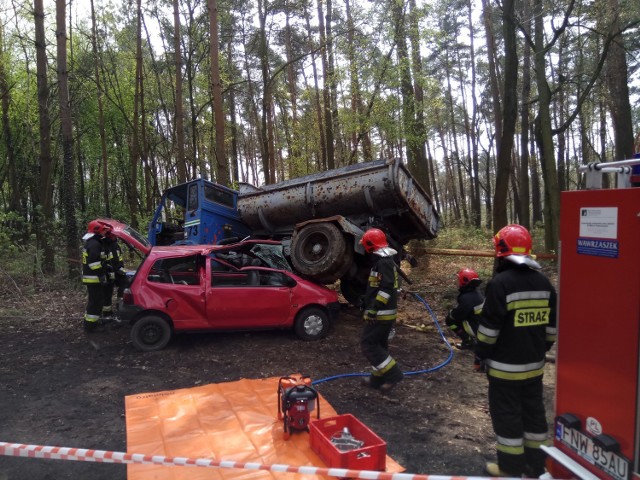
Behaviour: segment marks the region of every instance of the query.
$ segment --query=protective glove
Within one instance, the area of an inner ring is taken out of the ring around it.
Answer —
[[[370,323],[368,322],[373,322],[377,320],[377,316],[375,312],[369,311],[365,311],[364,314],[364,321]]]
[[[486,360],[481,358],[477,356],[475,356],[473,366],[475,372],[480,373],[485,373],[489,370],[486,364]]]
[[[106,276],[104,275],[100,275],[98,278],[101,286],[105,286],[108,285],[108,281]]]

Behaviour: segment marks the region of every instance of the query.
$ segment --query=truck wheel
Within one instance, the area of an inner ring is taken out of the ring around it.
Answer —
[[[140,350],[146,352],[159,350],[165,347],[171,339],[172,333],[171,325],[164,319],[155,315],[149,315],[141,318],[133,324],[131,332],[131,339],[134,346]]]
[[[299,312],[296,317],[294,325],[294,331],[298,337],[306,341],[312,341],[324,338],[328,333],[331,325],[327,313],[322,309],[315,307],[309,307]]]
[[[292,262],[297,271],[305,275],[321,277],[343,270],[347,248],[347,244],[343,235],[337,227],[330,223],[318,223],[305,226],[292,240],[291,255]]]

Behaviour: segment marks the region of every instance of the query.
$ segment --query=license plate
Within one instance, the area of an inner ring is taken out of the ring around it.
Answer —
[[[630,473],[630,461],[623,457],[613,452],[604,450],[594,444],[592,438],[577,430],[569,428],[557,422],[556,426],[555,437],[559,442],[568,447],[578,455],[591,464],[595,466],[617,480],[628,480]]]

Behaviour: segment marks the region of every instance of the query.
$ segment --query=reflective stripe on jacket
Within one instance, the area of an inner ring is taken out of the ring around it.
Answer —
[[[476,349],[477,356],[487,360],[489,378],[509,381],[534,379],[543,375],[545,354],[555,340],[556,324],[556,290],[544,274],[524,265],[505,263],[502,270],[494,276],[488,285],[477,334],[478,343]]]

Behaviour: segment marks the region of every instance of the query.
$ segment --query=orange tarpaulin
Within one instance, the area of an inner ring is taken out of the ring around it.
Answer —
[[[296,466],[326,466],[311,449],[308,432],[294,432],[288,440],[283,439],[283,421],[278,419],[278,377],[253,380],[243,379],[238,381],[177,390],[138,394],[125,397],[127,444],[128,452],[175,457],[208,458],[241,462],[256,462],[266,464],[284,464]],[[127,468],[129,480],[227,479],[238,480],[256,479],[307,480],[318,477],[309,475],[249,470],[131,464]],[[333,416],[337,413],[320,394],[319,401],[321,418]],[[403,468],[387,456],[387,472],[401,472]],[[312,418],[317,418],[314,410]]]

